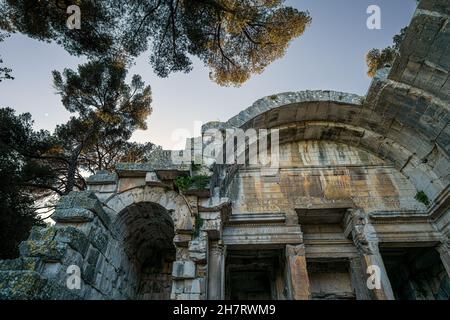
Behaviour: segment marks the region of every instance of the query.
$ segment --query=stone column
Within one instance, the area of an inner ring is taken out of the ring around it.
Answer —
[[[442,263],[447,273],[450,278],[450,241],[445,242],[447,243],[443,243],[441,244],[436,248],[440,255]]]
[[[307,271],[305,253],[305,249],[303,244],[299,245],[286,245],[286,281],[288,292],[288,298],[294,300],[306,300],[310,299],[310,291],[309,280]]]
[[[360,255],[361,270],[364,274],[365,284],[368,290],[370,298],[376,300],[394,300],[394,295],[392,289],[378,246],[378,240],[375,229],[368,219],[367,215],[362,210],[357,209],[349,211],[346,221],[347,221],[347,229],[350,232],[354,242]],[[374,276],[379,276],[379,286],[378,289],[376,285],[369,288],[368,283],[374,280],[374,284],[378,284]],[[374,271],[377,275],[372,275]]]
[[[361,257],[349,258],[351,279],[352,285],[355,290],[357,300],[371,300],[371,295],[367,286],[367,277],[361,261]]]
[[[223,300],[225,296],[225,268],[226,246],[221,243],[221,241],[211,241],[209,249],[208,270],[208,300]]]
[[[369,289],[372,299],[379,300],[395,300],[393,292],[386,270],[380,253],[379,253],[378,248],[372,253],[368,254],[362,253],[362,266],[366,273],[366,278],[368,281],[371,274],[367,272],[371,269],[368,268],[372,266],[378,267],[381,287],[379,288]],[[367,286],[367,280],[366,283]]]

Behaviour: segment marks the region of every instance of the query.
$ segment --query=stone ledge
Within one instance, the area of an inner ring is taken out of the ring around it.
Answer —
[[[283,246],[287,244],[299,244],[303,242],[303,236],[299,225],[293,226],[279,226],[273,225],[271,226],[266,225],[262,226],[230,226],[224,228],[222,237],[225,245],[274,245]]]
[[[107,171],[100,171],[95,174],[96,175],[89,176],[86,180],[87,185],[103,185],[116,184],[117,182],[117,174],[115,173],[111,173]]]
[[[94,213],[91,211],[87,209],[79,208],[73,208],[69,209],[57,209],[51,216],[52,219],[57,222],[64,223],[68,223],[73,222],[78,223],[89,222],[93,220],[94,218]]]
[[[110,219],[108,215],[104,211],[101,203],[95,194],[91,189],[86,191],[72,191],[67,195],[61,198],[56,207],[56,210],[65,209],[72,209],[76,208],[85,209],[89,210],[97,215],[99,218],[105,225],[107,228],[110,224]]]
[[[145,177],[148,172],[150,172],[154,171],[154,168],[150,165],[146,163],[120,163],[118,164],[117,164],[115,169],[119,177]]]
[[[241,214],[231,214],[227,224],[258,224],[277,223],[284,224],[286,220],[286,215],[283,213],[245,213]]]

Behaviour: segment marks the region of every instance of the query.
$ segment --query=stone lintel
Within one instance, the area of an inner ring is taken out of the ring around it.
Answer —
[[[303,237],[299,225],[295,226],[271,225],[256,226],[258,225],[251,226],[241,225],[239,226],[229,226],[224,228],[222,237],[224,244],[229,245],[274,245],[295,244],[299,244],[303,242]]]
[[[401,212],[397,213],[370,213],[370,220],[376,232],[379,242],[384,244],[382,246],[389,246],[393,247],[398,246],[416,246],[420,245],[425,246],[436,245],[442,238],[442,232],[438,231],[428,214],[420,212]]]
[[[57,209],[51,216],[52,219],[57,222],[62,223],[73,223],[71,222],[80,223],[89,222],[93,220],[94,218],[94,213],[91,211],[87,209],[81,208],[71,208],[67,209]]]
[[[241,224],[270,224],[277,223],[284,224],[286,220],[286,215],[283,213],[246,213],[242,214],[231,214],[229,219],[228,224],[232,225]]]
[[[86,180],[86,184],[89,185],[112,185],[117,183],[117,177],[118,177],[116,173],[111,173],[107,171],[100,171],[93,175],[89,176]]]
[[[171,168],[169,169],[165,168],[163,169],[155,168],[155,172],[160,180],[174,180],[179,177],[181,176],[185,176],[189,174],[189,169],[182,166],[178,167],[180,168]]]
[[[188,196],[196,196],[200,198],[207,198],[211,197],[211,192],[209,188],[209,187],[202,189],[192,188],[185,191],[182,193]]]
[[[145,177],[147,173],[147,172],[151,172],[155,170],[153,168],[151,165],[144,163],[120,163],[116,165],[116,171],[119,177]]]

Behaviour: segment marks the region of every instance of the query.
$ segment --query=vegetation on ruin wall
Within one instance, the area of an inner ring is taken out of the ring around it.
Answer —
[[[207,188],[208,185],[210,181],[210,177],[205,175],[199,175],[191,177],[189,176],[179,177],[175,180],[175,184],[178,188],[180,191],[184,192],[188,190],[194,189],[198,189],[198,190]]]
[[[197,238],[199,235],[202,227],[204,223],[204,220],[199,216],[201,215],[197,215],[196,220],[195,218],[195,223],[193,235],[193,238]]]
[[[421,191],[417,193],[415,197],[416,200],[426,205],[427,207],[430,203],[428,196],[422,191]]]

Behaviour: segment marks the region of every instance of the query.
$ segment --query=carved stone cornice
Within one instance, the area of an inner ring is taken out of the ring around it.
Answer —
[[[378,243],[379,241],[375,229],[371,223],[370,223],[368,215],[361,209],[349,209],[346,216],[344,220],[346,225],[345,230],[346,234],[351,236],[358,250],[364,254],[368,255],[372,255],[378,252]]]

